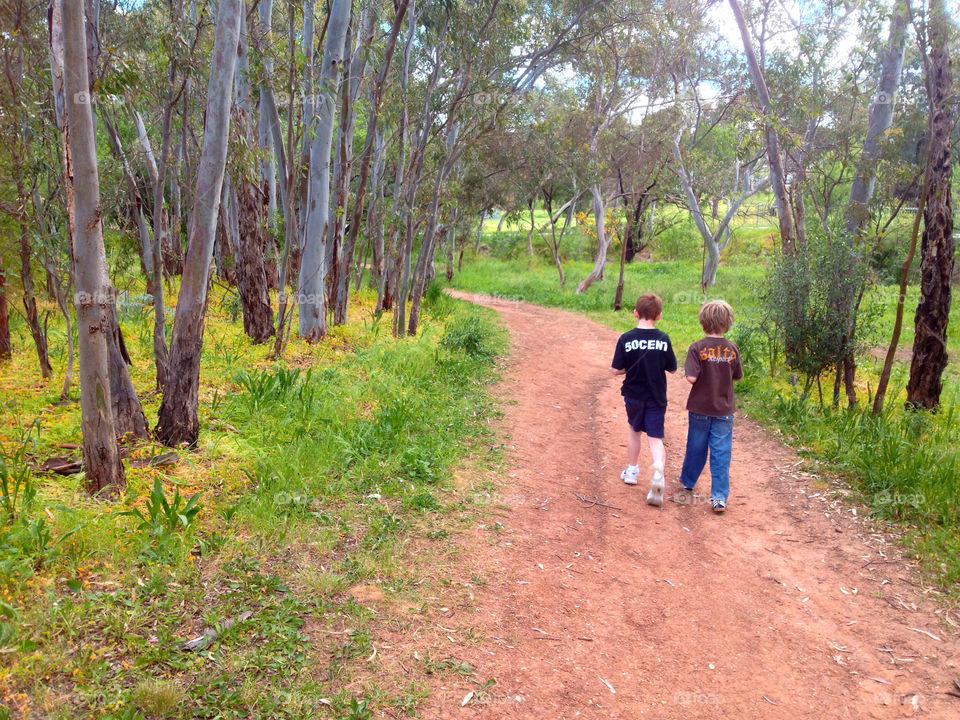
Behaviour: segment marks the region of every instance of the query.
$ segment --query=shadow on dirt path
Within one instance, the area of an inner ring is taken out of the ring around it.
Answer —
[[[460,563],[482,569],[487,580],[445,625],[479,639],[457,650],[475,669],[475,678],[497,678],[484,692],[473,682],[439,681],[421,709],[424,717],[537,718],[830,718],[960,717],[960,699],[947,694],[960,672],[956,623],[930,598],[890,537],[857,516],[857,507],[824,480],[802,472],[798,458],[772,435],[739,416],[735,426],[730,505],[725,515],[715,517],[708,504],[646,506],[646,482],[631,488],[618,480],[625,453],[624,420],[618,380],[607,373],[618,333],[575,314],[454,291],[455,296],[497,309],[510,331],[513,350],[498,391],[504,399],[508,477],[501,478],[499,528],[476,529],[476,541],[461,549]],[[686,436],[686,384],[680,376],[670,377],[666,437],[668,496],[675,487]],[[709,470],[705,470],[697,489],[709,492]],[[641,470],[650,462],[644,448]]]

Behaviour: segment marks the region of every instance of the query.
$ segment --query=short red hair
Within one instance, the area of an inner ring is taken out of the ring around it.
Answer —
[[[660,297],[651,293],[641,294],[636,303],[635,311],[640,319],[649,320],[656,320],[662,313],[662,309],[663,305]]]

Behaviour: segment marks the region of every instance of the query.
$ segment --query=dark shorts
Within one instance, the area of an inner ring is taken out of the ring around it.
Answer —
[[[664,424],[666,408],[651,401],[639,401],[625,397],[624,400],[629,424],[635,432],[645,432],[649,437],[660,439],[664,438]]]

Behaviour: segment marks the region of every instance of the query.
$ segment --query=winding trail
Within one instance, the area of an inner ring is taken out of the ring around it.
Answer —
[[[860,518],[863,508],[844,498],[841,485],[802,471],[798,457],[771,434],[739,416],[735,426],[730,505],[725,515],[715,517],[708,504],[646,506],[646,484],[628,487],[618,479],[625,453],[624,420],[618,380],[607,373],[617,333],[575,314],[454,291],[455,296],[497,309],[510,331],[514,349],[498,391],[506,400],[503,422],[509,472],[500,492],[499,535],[491,542],[491,528],[477,528],[475,541],[461,549],[460,564],[481,569],[488,582],[476,585],[455,616],[443,623],[480,639],[457,649],[480,679],[495,677],[498,682],[461,707],[474,682],[439,679],[421,710],[424,718],[785,718],[960,718],[960,698],[948,694],[960,672],[956,618],[930,599],[912,567],[880,524]],[[668,496],[675,487],[686,436],[686,384],[680,376],[669,377],[666,437]],[[710,489],[707,469],[697,489]],[[576,494],[616,507],[581,502]]]

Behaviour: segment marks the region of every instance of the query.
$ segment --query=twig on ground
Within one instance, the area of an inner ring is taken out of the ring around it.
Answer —
[[[622,510],[622,508],[606,503],[595,498],[593,499],[589,499],[578,493],[573,493],[578,499],[593,506],[600,506],[611,509],[616,510]]]
[[[941,641],[941,639],[935,635],[925,630],[917,628],[911,627],[907,627],[909,630],[920,633],[926,635],[936,641]]]

